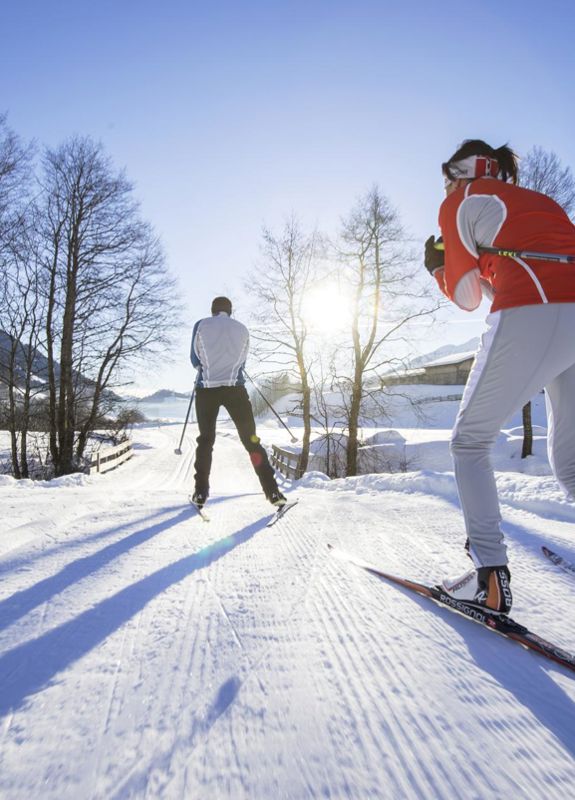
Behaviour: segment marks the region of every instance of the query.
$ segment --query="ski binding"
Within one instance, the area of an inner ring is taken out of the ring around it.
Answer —
[[[266,527],[271,527],[277,522],[292,508],[300,501],[296,500],[288,502],[279,507],[272,517],[266,525]]]
[[[210,518],[203,509],[203,507],[198,506],[192,499],[191,494],[188,499],[190,504],[195,510],[204,522],[209,522]]]

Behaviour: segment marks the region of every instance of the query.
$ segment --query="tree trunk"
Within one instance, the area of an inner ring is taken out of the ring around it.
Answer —
[[[13,396],[13,387],[10,385],[10,417],[9,426],[10,432],[11,452],[12,468],[13,474],[16,479],[20,479],[22,477],[20,469],[18,454],[17,428],[15,414]]]
[[[348,428],[347,458],[346,463],[346,477],[357,476],[358,437],[359,423],[359,419],[362,397],[362,385],[361,374],[352,387],[351,402],[349,411]]]
[[[57,418],[57,385],[55,369],[55,339],[53,331],[53,323],[56,305],[56,265],[58,250],[56,239],[54,261],[51,267],[45,328],[47,356],[47,368],[49,403],[49,449],[54,470],[59,463],[58,429]]]
[[[308,385],[302,390],[302,408],[304,428],[304,432],[302,444],[302,449],[300,457],[299,467],[302,474],[307,470],[309,459],[309,454],[311,435],[311,391]]]
[[[532,455],[533,436],[532,419],[532,411],[531,400],[528,403],[524,405],[522,410],[523,426],[523,442],[521,458],[525,458]]]
[[[72,262],[68,267],[68,271],[60,353],[60,379],[58,411],[59,453],[59,462],[56,468],[56,476],[69,474],[73,471],[74,455],[75,420],[75,406],[76,402],[73,371],[73,350],[76,304],[76,294],[77,256],[69,256]]]
[[[9,425],[11,448],[11,455],[13,475],[17,479],[22,478],[18,454],[18,445],[17,441],[18,431],[18,413],[15,390],[16,386],[15,379],[16,347],[17,349],[16,341],[13,337],[9,358],[8,371],[9,418]]]

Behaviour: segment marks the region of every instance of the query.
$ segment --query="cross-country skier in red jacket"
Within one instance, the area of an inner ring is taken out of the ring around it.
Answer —
[[[475,567],[460,577],[443,581],[444,590],[452,596],[499,613],[508,613],[512,603],[507,555],[500,526],[500,510],[490,452],[504,422],[545,387],[546,395],[549,458],[555,477],[570,499],[575,500],[575,264],[483,252],[482,248],[575,256],[575,227],[561,207],[548,196],[517,186],[517,157],[507,145],[495,149],[480,140],[466,140],[442,167],[447,195],[440,208],[439,219],[444,251],[437,249],[433,235],[425,244],[425,264],[446,296],[464,310],[475,310],[485,294],[492,299],[491,312],[464,392],[451,440],[456,480],[467,532],[467,547]]]

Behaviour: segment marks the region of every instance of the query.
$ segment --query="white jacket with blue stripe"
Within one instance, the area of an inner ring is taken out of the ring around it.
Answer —
[[[224,311],[214,316],[200,320],[194,325],[191,347],[191,363],[199,370],[195,385],[202,388],[213,388],[223,386],[238,386],[246,384],[243,370],[249,349],[249,332],[243,324],[231,318]]]

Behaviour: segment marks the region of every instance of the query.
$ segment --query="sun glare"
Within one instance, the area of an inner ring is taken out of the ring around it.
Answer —
[[[349,300],[337,285],[331,284],[326,286],[317,286],[307,292],[303,302],[303,316],[310,329],[320,334],[327,335],[343,330],[350,323],[351,311]]]

